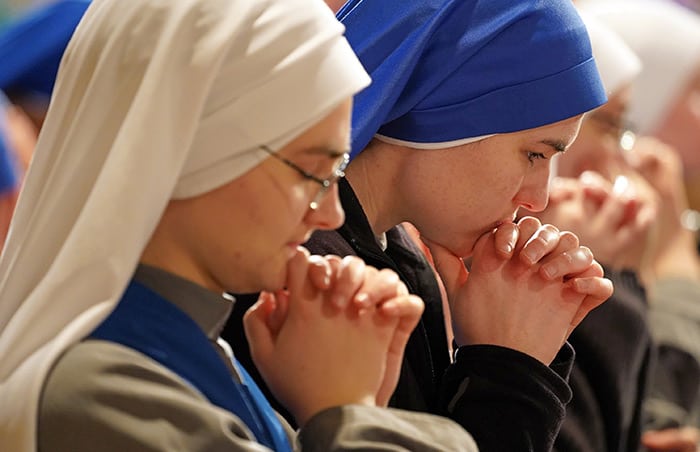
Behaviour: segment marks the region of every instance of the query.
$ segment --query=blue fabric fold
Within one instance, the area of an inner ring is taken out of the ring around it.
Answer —
[[[400,140],[421,143],[439,143],[499,133],[513,132],[541,126],[576,116],[599,106],[607,100],[593,58],[589,39],[584,25],[570,1],[534,0],[523,2],[508,0],[349,0],[336,15],[346,27],[346,36],[373,80],[370,86],[356,96],[353,110],[352,155],[359,153],[376,133]]]
[[[16,190],[19,182],[19,177],[17,163],[13,152],[8,141],[8,127],[6,119],[6,109],[8,104],[3,93],[0,91],[0,194],[4,194]]]
[[[140,352],[176,373],[200,392],[212,403],[234,414],[246,424],[258,442],[277,452],[291,452],[291,446],[281,423],[253,380],[236,361],[236,367],[242,375],[243,384],[237,383],[205,334],[190,317],[156,293],[136,281],[132,280],[117,307],[89,337],[96,339],[107,340],[124,345]]]
[[[90,2],[89,0],[60,0],[31,10],[6,24],[0,30],[0,90],[50,97],[52,92],[61,58],[75,30]]]

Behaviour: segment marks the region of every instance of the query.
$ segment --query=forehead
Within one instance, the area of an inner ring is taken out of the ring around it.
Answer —
[[[348,99],[319,120],[282,149],[280,152],[288,155],[307,154],[315,151],[336,151],[341,153],[346,151],[349,147],[350,133],[350,117],[352,104],[350,99]]]
[[[533,147],[532,151],[540,152],[549,149],[555,152],[563,152],[572,144],[578,133],[582,121],[583,115],[577,116],[561,121],[536,128],[510,133],[499,135],[495,137],[502,137],[501,140],[506,140],[513,145]]]

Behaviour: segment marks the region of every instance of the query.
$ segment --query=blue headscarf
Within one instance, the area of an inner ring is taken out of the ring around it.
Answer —
[[[15,159],[7,141],[7,135],[6,114],[7,102],[1,91],[0,94],[0,195],[13,191],[17,188],[19,178]]]
[[[50,96],[52,91],[61,58],[73,33],[89,4],[89,0],[61,0],[33,10],[4,25],[0,32],[0,90],[11,90],[33,95]]]
[[[595,65],[586,29],[571,2],[566,0],[349,0],[336,15],[346,27],[346,36],[373,80],[373,84],[354,98],[352,156],[360,152],[376,134],[422,147],[448,147],[421,144],[458,142],[465,139],[534,128],[569,118],[593,109],[607,100]]]

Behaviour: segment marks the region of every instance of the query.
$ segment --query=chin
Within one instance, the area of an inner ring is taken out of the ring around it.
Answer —
[[[459,240],[453,241],[450,245],[446,247],[451,251],[457,256],[461,258],[467,258],[472,256],[474,252],[474,248],[481,235],[477,235],[472,233],[472,234],[462,236]]]
[[[263,282],[264,287],[258,291],[262,290],[270,292],[274,292],[278,290],[284,289],[286,284],[287,278],[286,265],[279,267],[279,270],[275,271],[272,269],[267,268],[267,273],[263,277],[264,284]]]
[[[472,256],[474,252],[474,243],[469,244],[471,245],[466,245],[455,250],[453,250],[454,254],[461,258],[468,258]]]
[[[428,241],[441,246],[457,256],[463,258],[469,257],[473,252],[475,240],[468,238],[463,238],[459,241],[442,238],[437,239],[427,238]],[[424,240],[427,237],[423,236]]]

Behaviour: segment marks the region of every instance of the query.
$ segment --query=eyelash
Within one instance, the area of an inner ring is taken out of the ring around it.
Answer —
[[[531,165],[534,164],[535,159],[536,160],[547,160],[547,158],[544,154],[535,152],[528,151],[527,153],[527,157]]]

